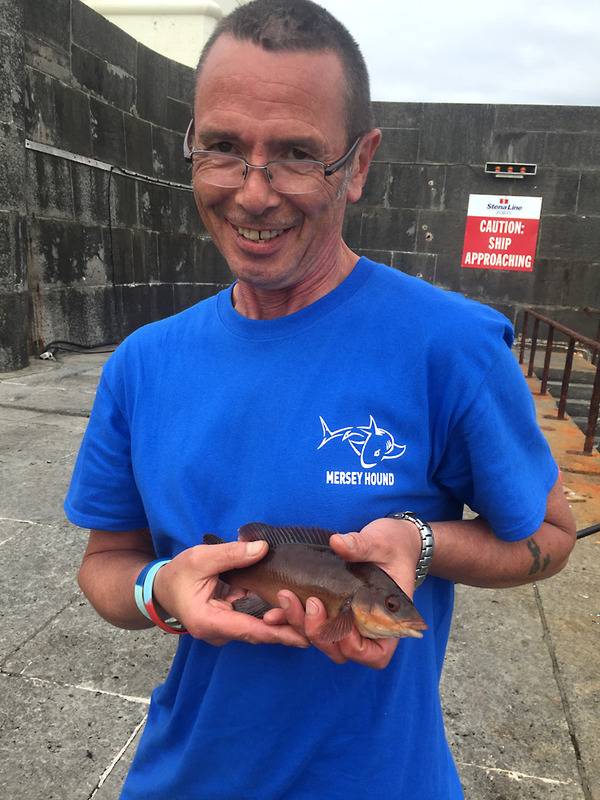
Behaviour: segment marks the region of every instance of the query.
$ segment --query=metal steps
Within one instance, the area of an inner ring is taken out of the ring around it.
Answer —
[[[572,370],[567,397],[566,410],[571,418],[585,435],[587,431],[589,408],[592,395],[595,371]],[[561,393],[563,370],[559,368],[549,368],[548,391],[558,404]],[[594,439],[595,448],[600,450],[600,429]],[[537,377],[541,380],[543,371],[539,367],[535,370]]]

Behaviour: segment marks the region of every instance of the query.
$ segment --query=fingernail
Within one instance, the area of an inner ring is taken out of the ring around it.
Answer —
[[[306,607],[306,611],[307,615],[315,615],[317,614],[319,609],[317,605],[312,599],[308,599],[307,602]]]
[[[248,556],[252,556],[256,555],[263,550],[264,544],[264,540],[259,540],[255,541],[251,541],[246,544],[246,553]]]
[[[350,534],[343,536],[343,540],[346,546],[350,549],[354,549],[356,545],[355,538],[354,540],[354,535]]]
[[[290,602],[288,597],[283,595],[278,596],[280,607],[286,610],[290,607]]]

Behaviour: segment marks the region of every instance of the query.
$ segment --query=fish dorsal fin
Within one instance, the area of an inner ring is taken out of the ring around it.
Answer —
[[[351,631],[353,623],[353,616],[350,603],[346,601],[337,616],[327,620],[320,628],[317,633],[318,638],[326,643],[334,643],[346,637]]]
[[[203,543],[207,545],[221,544],[225,543],[225,540],[219,537],[214,534],[208,533],[203,536]]]
[[[265,540],[271,545],[294,543],[295,544],[308,544],[329,547],[329,538],[337,532],[315,527],[293,526],[278,527],[258,522],[252,522],[239,527],[239,540],[246,541]]]

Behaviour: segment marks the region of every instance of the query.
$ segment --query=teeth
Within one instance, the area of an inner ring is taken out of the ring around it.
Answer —
[[[237,227],[238,233],[244,237],[253,241],[265,240],[269,240],[283,233],[283,230],[264,230],[260,231],[253,229],[248,229]]]

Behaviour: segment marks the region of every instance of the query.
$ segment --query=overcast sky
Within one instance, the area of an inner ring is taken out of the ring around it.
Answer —
[[[343,22],[359,43],[370,70],[373,99],[393,101],[470,102],[587,105],[600,105],[600,0],[412,0],[317,0]]]

